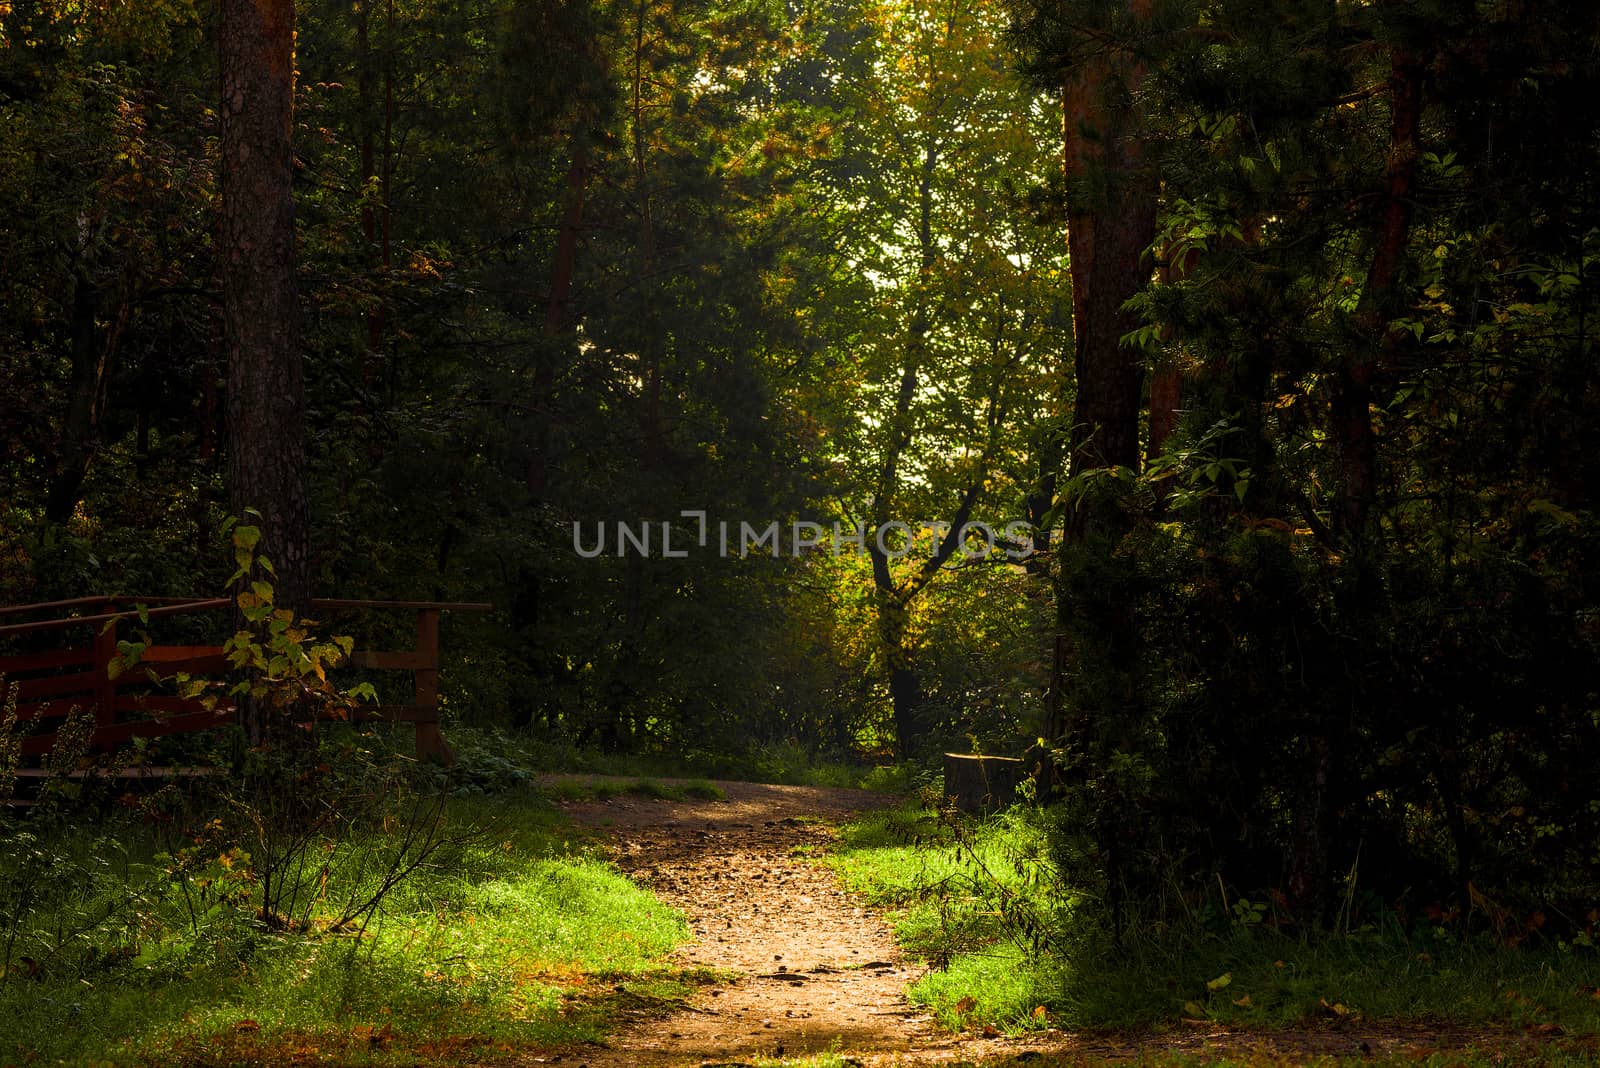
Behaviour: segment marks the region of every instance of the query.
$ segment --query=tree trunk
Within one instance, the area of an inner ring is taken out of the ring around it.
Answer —
[[[1080,66],[1063,90],[1065,167],[1069,190],[1068,233],[1073,304],[1076,392],[1070,446],[1070,471],[1074,476],[1095,468],[1118,466],[1139,469],[1139,429],[1143,372],[1142,355],[1120,345],[1120,338],[1140,325],[1122,306],[1148,283],[1151,270],[1143,256],[1155,237],[1157,182],[1145,160],[1140,118],[1130,105],[1113,105],[1104,98],[1110,81],[1136,86],[1143,69],[1128,56],[1112,53]]]
[[[221,275],[228,376],[228,429],[231,502],[236,515],[248,508],[259,511],[262,534],[259,551],[275,566],[277,603],[301,612],[310,608],[310,559],[305,447],[303,369],[297,329],[291,130],[294,75],[294,0],[222,0],[219,36],[221,89]]]
[[[878,628],[888,674],[896,735],[895,754],[903,760],[914,735],[921,690],[912,652],[905,644],[911,591],[898,591],[887,555],[877,545],[878,532],[892,519],[899,490],[900,462],[913,437],[912,413],[921,367],[927,356],[927,339],[931,324],[928,296],[929,277],[937,257],[932,235],[933,177],[938,160],[937,149],[930,144],[924,150],[919,179],[918,225],[919,263],[915,300],[905,348],[905,361],[896,395],[894,413],[888,429],[865,542],[873,570]]]
[[[1341,366],[1335,383],[1332,409],[1338,477],[1332,516],[1334,534],[1342,544],[1355,545],[1363,539],[1377,484],[1377,443],[1370,412],[1376,384],[1391,377],[1399,336],[1387,326],[1396,308],[1400,276],[1409,237],[1413,196],[1420,159],[1419,141],[1422,106],[1422,67],[1410,50],[1397,46],[1392,53],[1390,83],[1391,111],[1385,194],[1373,246],[1373,253],[1355,316],[1358,333],[1351,356]]]
[[[1142,353],[1122,346],[1119,340],[1139,324],[1122,306],[1148,284],[1152,268],[1144,257],[1155,236],[1158,183],[1146,156],[1143,119],[1134,100],[1145,70],[1129,46],[1107,40],[1097,53],[1072,68],[1062,90],[1064,159],[1073,308],[1075,397],[1069,440],[1069,478],[1115,466],[1137,471],[1140,465],[1140,420],[1144,373]],[[1092,641],[1093,653],[1122,684],[1102,689],[1094,701],[1105,708],[1074,706],[1071,730],[1093,734],[1103,725],[1100,715],[1122,700],[1132,700],[1137,637],[1130,607],[1107,590],[1101,564],[1110,562],[1127,525],[1119,506],[1094,493],[1079,498],[1067,514],[1058,577],[1058,607],[1067,660],[1081,663],[1089,652],[1073,642]],[[1111,99],[1112,87],[1123,89],[1124,100]]]
[[[64,524],[73,516],[97,441],[103,401],[107,350],[101,343],[97,320],[101,304],[101,288],[81,271],[76,277],[73,292],[70,351],[71,369],[68,405],[61,438],[62,446],[48,489],[45,513],[50,524]]]

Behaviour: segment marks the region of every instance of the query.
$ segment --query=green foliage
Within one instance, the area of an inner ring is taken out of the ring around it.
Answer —
[[[55,882],[44,897],[53,911],[43,925],[68,919],[70,908],[113,909],[135,887],[128,941],[70,968],[58,957],[0,986],[0,1011],[12,1025],[0,1041],[0,1055],[13,1059],[168,1060],[196,1056],[278,1060],[299,1049],[346,1063],[412,1063],[427,1050],[471,1049],[488,1043],[545,1044],[597,1040],[626,993],[597,998],[585,991],[579,973],[602,976],[636,996],[679,997],[694,978],[663,970],[657,960],[687,935],[681,920],[634,885],[571,845],[550,806],[531,800],[491,805],[454,800],[443,818],[452,827],[493,827],[492,833],[452,841],[395,892],[362,936],[274,934],[231,907],[195,926],[182,892],[165,875],[160,838],[134,813],[93,830],[69,830],[56,838],[58,849],[87,858],[97,852],[140,877],[133,884],[113,877],[73,892],[98,896],[84,906],[73,905]],[[326,897],[341,901],[390,867],[392,837],[376,829],[348,838],[331,868]]]
[[[1572,370],[1593,361],[1584,290],[1597,220],[1586,190],[1600,116],[1586,103],[1559,132],[1542,114],[1550,99],[1589,100],[1595,71],[1544,62],[1594,42],[1594,24],[1560,10],[1523,23],[1488,6],[1340,9],[1317,44],[1302,37],[1308,8],[1294,0],[1255,6],[1155,3],[1144,14],[1090,1],[1024,6],[1020,31],[1041,79],[1110,41],[1141,54],[1140,137],[1161,177],[1158,278],[1129,305],[1143,320],[1123,350],[1181,375],[1181,425],[1144,470],[1083,471],[1063,488],[1071,538],[1057,558],[1057,606],[1072,665],[1063,682],[1067,730],[1058,754],[1066,812],[1059,861],[1094,898],[1108,927],[1177,923],[1222,882],[1267,905],[1267,919],[1301,928],[1360,926],[1387,910],[1461,909],[1508,944],[1590,936],[1596,900],[1597,701],[1590,668],[1600,657],[1584,580],[1593,557],[1593,463],[1573,445],[1590,437],[1592,392]],[[1558,169],[1506,163],[1564,152],[1578,128],[1584,162]],[[1407,85],[1420,94],[1415,131],[1403,119]],[[1369,198],[1404,186],[1406,193],[1380,212]]]
[[[96,718],[76,708],[69,710],[57,732],[57,744],[47,758],[25,812],[10,806],[16,791],[22,732],[18,730],[15,689],[0,676],[4,712],[0,717],[0,988],[49,973],[80,974],[124,958],[143,926],[142,901],[149,883],[130,869],[127,847],[113,834],[74,835],[75,824],[106,802],[107,779],[74,777],[84,766],[109,771],[87,756]]]
[[[1362,920],[1338,935],[1304,936],[1282,926],[1267,903],[1227,895],[1215,886],[1181,919],[1156,927],[1157,912],[1131,919],[1120,942],[1092,923],[1094,896],[1072,886],[1058,861],[1061,813],[1019,807],[981,824],[968,824],[919,807],[873,815],[846,827],[831,861],[848,887],[887,911],[899,942],[931,968],[909,991],[913,1000],[930,1007],[948,1027],[978,1029],[990,1024],[1014,1033],[1044,1026],[1138,1030],[1176,1025],[1186,1017],[1232,1027],[1302,1026],[1343,1017],[1370,1022],[1420,1019],[1482,1025],[1559,1026],[1576,1035],[1600,1031],[1600,1009],[1592,995],[1600,962],[1592,950],[1552,945],[1508,949],[1486,933],[1472,934],[1462,916],[1410,916],[1410,927],[1392,910]]]

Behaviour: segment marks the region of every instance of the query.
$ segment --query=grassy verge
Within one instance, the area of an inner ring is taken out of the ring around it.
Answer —
[[[669,971],[659,960],[688,934],[680,917],[565,837],[552,804],[524,795],[497,801],[454,799],[446,817],[454,825],[484,824],[490,832],[445,854],[397,888],[364,935],[277,935],[225,910],[196,923],[176,898],[144,878],[158,863],[153,846],[132,823],[117,830],[128,850],[104,885],[143,897],[105,955],[70,969],[21,963],[0,987],[0,1063],[79,1062],[227,1064],[480,1062],[506,1058],[521,1048],[599,1040],[622,1017],[679,1000],[700,976]],[[57,916],[34,911],[34,924],[62,923],[116,903],[65,899]],[[381,853],[383,841],[356,841],[350,848]]]
[[[1147,1031],[1190,1026],[1185,1021],[1264,1029],[1370,1021],[1413,1021],[1514,1027],[1545,1034],[1600,1035],[1600,954],[1550,945],[1512,949],[1441,927],[1365,929],[1340,937],[1306,939],[1276,931],[1248,909],[1221,910],[1239,919],[1151,937],[1135,931],[1114,948],[1085,930],[1089,923],[1049,875],[1047,818],[1017,812],[986,824],[975,833],[975,853],[957,853],[951,830],[931,814],[909,807],[868,816],[845,828],[832,862],[847,886],[886,910],[906,951],[932,967],[909,993],[952,1029],[993,1026],[1013,1033],[1043,1027]]]

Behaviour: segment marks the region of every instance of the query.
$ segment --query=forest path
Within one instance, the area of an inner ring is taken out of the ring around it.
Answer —
[[[718,781],[723,800],[665,800],[630,794],[561,805],[571,820],[608,838],[617,867],[686,915],[695,938],[672,955],[679,967],[714,969],[730,978],[699,988],[689,1001],[663,1016],[658,1004],[644,1004],[603,1046],[554,1052],[527,1062],[573,1068],[665,1068],[670,1065],[737,1065],[835,1050],[865,1065],[1024,1062],[1046,1055],[1088,1065],[1158,1054],[1205,1059],[1223,1055],[1266,1064],[1295,1064],[1321,1057],[1422,1056],[1433,1050],[1529,1048],[1527,1035],[1482,1028],[1332,1021],[1328,1028],[1236,1033],[1207,1027],[1156,1035],[1083,1035],[1050,1031],[1019,1039],[947,1032],[905,998],[905,988],[921,974],[922,967],[904,960],[884,919],[840,888],[833,872],[817,858],[831,846],[836,825],[863,811],[894,804],[898,799],[856,790]],[[632,783],[632,778],[550,775],[545,781]]]
[[[903,959],[885,920],[841,889],[833,872],[816,858],[831,847],[835,826],[862,811],[895,803],[897,799],[858,790],[718,781],[726,799],[671,801],[626,794],[605,800],[564,802],[569,818],[608,837],[617,867],[686,915],[695,939],[676,950],[672,961],[685,968],[709,968],[736,978],[701,988],[686,1006],[667,1016],[651,1014],[620,1028],[607,1049],[585,1051],[575,1062],[598,1068],[620,1065],[747,1061],[753,1058],[799,1057],[836,1048],[845,1054],[874,1058],[914,1055],[916,1060],[989,1059],[1031,1047],[1013,1040],[949,1034],[904,998],[904,990],[922,971]],[[630,781],[575,775],[575,781]]]

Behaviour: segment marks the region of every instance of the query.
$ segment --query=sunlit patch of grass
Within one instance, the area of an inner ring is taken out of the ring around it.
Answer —
[[[293,937],[266,933],[237,917],[192,936],[171,915],[149,924],[148,940],[186,941],[187,949],[143,956],[157,963],[141,966],[126,959],[94,975],[50,975],[0,984],[0,1063],[62,1060],[205,1064],[372,1063],[491,1061],[532,1045],[599,1041],[613,1024],[619,1007],[679,1001],[698,977],[674,972],[658,962],[689,934],[681,916],[564,838],[550,810],[536,803],[499,804],[477,801],[452,804],[452,820],[487,823],[490,831],[399,886],[364,936]]]
[[[759,1068],[861,1068],[862,1062],[858,1059],[844,1055],[838,1049],[834,1049],[796,1058],[779,1058],[757,1057],[747,1063]]]
[[[1058,985],[1039,961],[1029,961],[1019,949],[1002,940],[982,949],[975,949],[953,956],[946,968],[930,972],[908,990],[909,999],[930,1009],[941,1026],[956,1031],[989,1025],[1014,1034],[1056,1025],[1056,1021],[1044,1003],[1051,1000],[1050,991]]]

